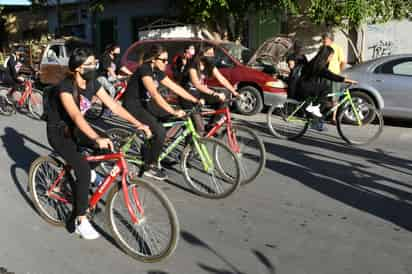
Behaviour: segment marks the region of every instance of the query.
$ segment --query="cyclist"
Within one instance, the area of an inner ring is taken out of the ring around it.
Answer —
[[[166,68],[168,61],[168,54],[166,50],[159,45],[154,44],[151,48],[144,56],[144,62],[135,72],[130,79],[126,90],[123,96],[123,104],[126,109],[141,121],[149,125],[154,134],[150,146],[143,147],[143,160],[144,158],[143,174],[158,180],[163,180],[167,179],[167,175],[156,164],[161,152],[162,147],[164,143],[166,132],[160,121],[168,116],[172,115],[180,118],[184,116],[185,112],[181,110],[176,110],[169,105],[159,92],[159,85],[161,84],[178,95],[195,104],[202,103],[198,99],[192,96],[181,87],[168,78],[165,73]]]
[[[116,92],[113,83],[123,77],[117,73],[122,72],[127,75],[133,75],[126,67],[120,67],[120,70],[118,70],[119,65],[118,58],[120,54],[120,46],[116,45],[107,46],[105,51],[101,57],[99,61],[100,61],[99,66],[99,76],[97,79],[100,84],[105,88],[107,92],[109,92],[112,97],[114,97]]]
[[[320,105],[324,103],[326,94],[329,92],[329,85],[326,80],[356,84],[357,82],[334,73],[329,70],[328,67],[330,61],[333,57],[335,51],[329,46],[322,46],[317,54],[308,64],[303,67],[301,76],[298,84],[299,90],[303,95],[305,97],[313,97],[316,99],[308,105],[305,110],[319,118],[321,118]]]
[[[194,57],[187,67],[183,78],[181,84],[185,89],[189,90],[192,95],[198,99],[202,98],[209,104],[213,105],[216,110],[226,106],[225,100],[231,92],[237,98],[239,95],[235,88],[219,71],[216,66],[214,47],[208,45],[201,50],[199,54]],[[212,76],[216,78],[220,84],[222,84],[228,91],[217,92],[209,88],[205,82],[206,79]],[[193,118],[197,129],[200,133],[204,133],[204,128],[200,114],[195,114]],[[186,100],[181,100],[180,103],[183,108],[189,108],[194,107],[192,103]],[[214,116],[214,121],[220,117]]]
[[[96,80],[96,60],[92,53],[89,49],[78,48],[74,50],[69,59],[68,65],[70,70],[70,75],[62,81],[49,98],[49,108],[47,120],[47,133],[48,141],[55,151],[63,157],[66,162],[73,168],[77,181],[74,185],[73,213],[67,225],[70,231],[73,231],[85,239],[95,239],[100,236],[91,225],[86,216],[88,205],[88,197],[89,185],[91,178],[91,170],[88,162],[83,159],[82,155],[78,150],[78,144],[90,145],[92,143],[96,144],[99,148],[112,148],[113,145],[110,139],[105,138],[100,135],[88,124],[83,115],[91,105],[91,100],[93,96],[97,96],[106,106],[119,116],[133,124],[136,128],[142,130],[150,137],[151,133],[150,129],[145,125],[138,121],[111,98]]]
[[[195,54],[196,53],[195,46],[191,44],[189,45],[185,46],[183,55],[179,55],[175,57],[175,59],[173,63],[173,75],[176,82],[180,83],[182,79],[186,66],[188,65]]]
[[[5,69],[2,78],[2,82],[6,85],[13,88],[14,89],[18,89],[19,86],[24,82],[24,78],[19,75],[20,70],[23,65],[25,56],[25,52],[23,47],[17,47],[14,52],[7,57],[4,65]]]

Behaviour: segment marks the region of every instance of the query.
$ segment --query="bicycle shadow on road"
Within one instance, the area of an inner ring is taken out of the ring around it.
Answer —
[[[337,159],[327,154],[323,154],[318,152],[307,151],[294,147],[289,147],[273,143],[266,143],[266,147],[267,151],[288,162],[268,160],[266,167],[276,172],[293,179],[304,185],[345,204],[381,218],[407,230],[412,232],[412,220],[409,216],[412,211],[412,185],[408,185],[402,182],[380,174],[371,172],[362,164],[341,158]],[[346,147],[337,147],[333,145],[321,143],[316,145],[320,147],[360,157],[367,157],[370,152],[358,148]],[[310,140],[304,140],[305,144],[314,144],[318,141]],[[377,154],[374,155],[376,160]],[[396,185],[400,187],[392,187]]]
[[[51,150],[48,147],[25,135],[18,132],[13,128],[7,126],[4,130],[5,134],[1,136],[2,142],[5,149],[9,156],[14,162],[10,168],[10,173],[15,185],[22,196],[32,209],[36,211],[29,195],[28,194],[28,185],[21,182],[18,177],[17,173],[19,169],[23,170],[28,175],[31,163],[41,155],[35,152],[26,145],[27,141],[46,150]]]
[[[215,274],[247,274],[242,271],[209,245],[203,241],[193,234],[187,231],[181,231],[181,238],[190,244],[197,247],[206,249],[226,265],[228,269],[220,269],[215,266],[211,265],[207,265],[202,262],[198,262],[198,266],[203,270],[210,273]],[[252,253],[260,263],[264,266],[267,271],[266,273],[271,274],[276,274],[276,268],[268,258],[261,252],[252,248]]]

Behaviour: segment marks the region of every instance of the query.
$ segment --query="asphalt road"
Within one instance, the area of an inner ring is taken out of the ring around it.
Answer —
[[[84,241],[60,228],[51,226],[41,219],[33,208],[27,190],[27,175],[30,164],[36,157],[50,152],[46,137],[45,124],[21,115],[0,118],[0,131],[3,148],[0,152],[0,207],[1,211],[0,242],[0,273],[8,272],[37,274],[60,273],[100,273],[179,274],[188,273],[231,274],[272,274],[276,273],[295,274],[343,273],[348,274],[401,274],[412,273],[412,131],[409,127],[386,126],[380,139],[369,146],[360,148],[347,146],[332,127],[324,133],[311,132],[297,142],[277,140],[269,135],[260,116],[248,121],[247,125],[256,129],[265,141],[267,152],[267,163],[264,172],[254,183],[242,188],[228,199],[215,201],[201,198],[189,192],[180,174],[171,172],[171,181],[158,183],[176,207],[181,226],[180,242],[174,254],[166,261],[154,264],[146,264],[133,260],[116,247],[108,237],[93,241]],[[109,231],[105,225],[103,215],[98,215],[95,220],[104,231]]]

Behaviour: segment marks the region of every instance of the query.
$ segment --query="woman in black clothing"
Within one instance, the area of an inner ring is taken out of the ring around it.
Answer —
[[[176,110],[168,104],[159,92],[158,88],[160,83],[171,91],[195,104],[201,103],[201,101],[192,96],[181,87],[168,78],[165,73],[166,68],[168,61],[168,52],[159,45],[153,45],[149,52],[145,53],[144,62],[136,71],[132,76],[129,82],[123,98],[123,105],[127,110],[141,121],[149,125],[154,134],[149,148],[149,146],[143,148],[144,168],[144,175],[160,180],[164,180],[168,178],[163,171],[157,167],[157,161],[164,143],[166,132],[160,121],[166,117],[172,115],[180,118],[184,116],[185,112],[181,110]]]
[[[72,221],[74,221],[75,232],[85,239],[97,239],[99,235],[87,219],[86,214],[88,206],[88,191],[91,178],[91,170],[89,164],[78,151],[79,137],[87,137],[87,144],[93,142],[100,148],[112,148],[114,144],[108,139],[100,136],[88,123],[82,115],[90,108],[92,97],[96,96],[114,113],[133,124],[136,128],[144,131],[150,137],[151,133],[149,128],[137,120],[111,98],[96,80],[96,61],[90,50],[86,49],[75,49],[69,60],[69,68],[72,74],[64,79],[53,94],[49,99],[49,108],[47,122],[47,136],[50,144],[64,159],[73,169],[77,180],[73,187],[74,196]]]
[[[197,98],[202,98],[209,104],[213,105],[213,108],[218,109],[222,108],[226,106],[224,102],[231,92],[236,97],[240,95],[233,86],[219,71],[216,67],[214,48],[212,46],[208,46],[202,49],[199,54],[195,56],[191,63],[187,67],[182,80],[181,85]],[[225,87],[228,91],[217,92],[209,88],[205,82],[205,80],[210,77],[215,77],[222,86]],[[200,115],[194,115],[193,117],[195,124],[197,130],[202,134],[204,130],[202,120]],[[181,104],[183,108],[190,108],[194,105],[186,100],[181,100]],[[216,120],[219,117],[215,117]]]
[[[356,84],[358,82],[333,73],[329,71],[328,66],[330,61],[333,57],[334,52],[333,48],[326,46],[322,46],[317,54],[307,65],[303,67],[301,77],[298,84],[299,90],[305,98],[308,97],[313,97],[316,99],[305,109],[309,112],[318,117],[322,117],[322,114],[320,112],[320,104],[324,102],[325,97],[330,90],[330,88],[326,80]]]

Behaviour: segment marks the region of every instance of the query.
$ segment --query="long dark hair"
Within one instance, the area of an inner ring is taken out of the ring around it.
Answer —
[[[328,68],[329,63],[328,60],[329,56],[334,53],[334,49],[329,46],[322,46],[315,57],[306,65],[305,66],[302,71],[302,77],[307,79],[310,78],[319,76],[322,71]]]
[[[151,46],[150,50],[144,53],[143,60],[144,63],[150,62],[155,59],[159,57],[162,53],[167,52],[167,50],[160,45],[159,44],[155,44]]]
[[[77,48],[75,49],[74,49],[70,57],[69,58],[68,65],[70,72],[68,76],[73,82],[74,80],[74,75],[76,68],[80,67],[89,57],[94,55],[93,51],[91,49],[87,48]],[[78,106],[80,103],[80,94],[77,86],[74,86],[73,96]]]
[[[121,47],[117,44],[110,44],[106,46],[105,49],[104,53],[107,54],[112,52],[113,51],[115,50],[113,49],[119,48]]]

